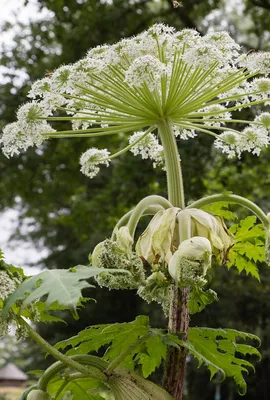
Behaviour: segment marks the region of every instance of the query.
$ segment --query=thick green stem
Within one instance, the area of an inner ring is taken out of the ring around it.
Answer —
[[[201,208],[214,203],[219,202],[223,202],[234,203],[244,207],[248,209],[254,213],[260,220],[264,226],[266,230],[269,230],[270,222],[267,217],[265,213],[256,204],[249,200],[243,197],[237,195],[231,194],[214,194],[216,195],[207,196],[190,204],[187,208]]]
[[[165,163],[167,175],[168,197],[169,201],[175,206],[183,209],[185,207],[184,198],[184,190],[179,155],[175,138],[173,134],[170,122],[166,120],[163,120],[158,123],[159,133],[162,143],[164,151]],[[163,382],[164,389],[168,391],[173,396],[174,400],[182,400],[185,374],[186,360],[186,352],[183,347],[181,350],[171,347],[168,351]],[[187,304],[189,293],[189,288],[180,289],[175,284],[172,289],[172,295],[168,327],[169,332],[174,333],[183,333],[184,340],[187,340],[187,335],[189,324],[189,314]]]
[[[179,207],[183,209],[185,205],[184,200],[184,191],[182,175],[179,154],[175,138],[173,134],[171,125],[170,121],[166,120],[162,120],[158,122],[158,131],[160,136],[164,151],[165,164],[166,168],[167,178],[168,195],[168,199],[175,207]]]
[[[28,332],[30,337],[38,343],[44,350],[55,358],[60,361],[65,365],[83,374],[96,379],[103,381],[107,380],[106,376],[101,372],[96,369],[86,367],[78,362],[76,360],[74,357],[68,357],[60,352],[52,346],[45,340],[26,322],[24,318],[17,316],[18,322],[26,328]]]

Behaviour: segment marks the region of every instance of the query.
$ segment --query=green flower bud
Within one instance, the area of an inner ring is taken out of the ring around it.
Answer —
[[[106,240],[98,244],[95,248],[92,257],[92,265],[95,267],[104,268],[108,270],[108,272],[103,272],[95,278],[97,282],[101,287],[103,286],[112,289],[136,289],[145,279],[143,263],[139,256],[134,252],[132,251],[130,239],[128,236],[120,236],[119,241]],[[131,274],[118,273],[114,272],[110,273],[109,269],[123,269],[129,271]],[[121,235],[126,233],[123,229],[119,234]]]
[[[89,259],[94,267],[96,267],[101,268],[100,261],[100,256],[104,250],[104,245],[105,241],[98,243],[94,249],[92,254],[90,258],[89,256]]]
[[[151,274],[142,285],[141,285],[136,293],[148,303],[154,301],[161,305],[163,309],[165,316],[168,316],[170,303],[170,282],[161,271],[156,271]]]
[[[36,390],[32,390],[29,394],[28,393],[27,400],[50,400],[51,396],[50,398],[49,394],[41,390],[37,389]]]
[[[171,258],[168,268],[170,274],[174,280],[178,282],[178,285],[183,287],[188,286],[202,286],[207,282],[204,278],[208,269],[211,265],[212,246],[209,240],[203,237],[192,237],[191,239],[185,240],[180,244],[178,249]]]

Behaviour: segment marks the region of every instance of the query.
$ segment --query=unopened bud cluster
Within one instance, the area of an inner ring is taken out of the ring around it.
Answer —
[[[226,262],[228,250],[234,243],[233,237],[228,231],[223,220],[201,210],[189,208],[182,210],[176,207],[172,207],[157,212],[150,222],[148,226],[138,239],[133,252],[133,240],[127,226],[123,227],[116,231],[116,240],[114,241],[108,239],[98,244],[94,250],[91,259],[93,266],[108,269],[108,272],[99,274],[96,279],[99,285],[108,287],[112,289],[136,289],[139,296],[149,303],[153,301],[160,303],[166,316],[169,310],[172,283],[177,282],[178,287],[201,287],[205,285],[207,271],[211,266],[212,255],[216,256],[216,262],[222,263]],[[110,269],[120,269],[129,273],[110,271]],[[184,241],[182,235],[187,235],[191,238]]]

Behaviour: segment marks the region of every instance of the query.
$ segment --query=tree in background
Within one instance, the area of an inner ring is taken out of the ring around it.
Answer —
[[[160,175],[153,180],[150,173],[150,163],[136,168],[136,161],[126,154],[125,164],[129,168],[122,172],[117,163],[113,171],[104,171],[95,182],[90,183],[77,172],[77,160],[72,157],[75,151],[78,154],[86,149],[86,144],[78,140],[71,145],[63,140],[57,144],[43,146],[45,165],[34,151],[22,156],[19,168],[15,167],[18,161],[0,161],[3,174],[1,178],[2,207],[17,203],[22,210],[22,216],[33,217],[33,232],[29,235],[37,242],[44,238],[44,245],[51,249],[51,254],[44,262],[47,267],[70,267],[85,260],[88,253],[103,236],[108,234],[119,216],[153,188],[161,194],[166,192],[164,178]],[[49,21],[31,25],[31,31],[23,37],[17,37],[17,45],[12,55],[2,58],[3,64],[26,69],[32,80],[39,78],[46,72],[50,73],[61,63],[68,63],[77,60],[91,47],[104,42],[112,43],[124,36],[129,36],[143,29],[153,22],[160,19],[178,27],[197,27],[201,31],[208,29],[204,21],[211,10],[209,3],[198,4],[191,2],[173,11],[169,2],[138,2],[134,4],[120,1],[110,5],[97,2],[87,2],[80,5],[76,2],[51,1],[39,3],[55,12],[55,17]],[[188,145],[184,146],[182,154],[183,169],[189,172],[192,177],[186,191],[189,200],[208,194],[216,192],[218,188],[239,189],[240,180],[246,183],[240,187],[242,195],[253,193],[252,181],[263,173],[267,177],[267,153],[255,165],[254,158],[247,157],[236,163],[223,162],[213,149],[209,155],[210,139],[207,145],[201,141],[193,144],[192,148]],[[101,299],[104,293],[97,296],[102,311],[97,311],[93,323],[101,322],[103,312],[105,321],[112,322],[117,319],[132,319],[139,307],[144,307],[133,295],[122,293],[118,295],[119,309],[104,310]],[[249,14],[258,21],[256,35],[252,31],[252,25],[247,32],[242,32],[243,43],[250,43],[249,37],[253,38],[252,47],[259,45],[268,34],[265,15],[262,7],[248,3]],[[10,95],[12,82],[2,87],[1,96],[6,99],[3,108],[3,121],[11,121],[17,104],[24,101],[27,88],[16,89],[16,98]],[[260,191],[256,189],[256,197],[262,204],[268,196],[269,186]],[[234,32],[239,32],[232,23],[240,20],[241,15],[235,15],[227,25]],[[32,47],[28,51],[24,50],[22,39],[30,39]],[[218,177],[210,166],[218,161],[221,173]],[[97,207],[101,201],[104,205],[104,214],[97,217]],[[266,322],[261,322],[261,313],[255,312],[257,324],[263,327]],[[121,309],[122,303],[128,304],[126,316]],[[109,292],[105,295],[115,300],[116,293]],[[208,172],[209,179],[202,180],[204,170]],[[219,325],[216,313],[210,317]],[[158,319],[158,311],[153,315],[154,321]],[[115,139],[115,148],[119,148],[119,142]],[[220,15],[213,19],[220,23]],[[226,315],[226,307],[219,314]],[[222,2],[218,2],[214,5],[222,6]],[[216,277],[217,285],[221,278]],[[85,224],[87,214],[89,223]],[[130,175],[133,180],[128,184]],[[116,215],[113,219],[109,215]]]

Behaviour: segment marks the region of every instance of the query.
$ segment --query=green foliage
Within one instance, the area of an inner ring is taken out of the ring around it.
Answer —
[[[249,339],[254,340],[260,345],[260,339],[256,336],[251,334],[229,329],[194,328],[193,328],[189,328],[189,333],[188,342],[185,342],[173,335],[169,334],[169,338],[175,343],[186,348],[199,362],[199,366],[204,365],[210,370],[210,380],[218,372],[222,374],[223,380],[226,376],[233,378],[238,387],[239,394],[245,394],[247,387],[243,374],[244,373],[249,373],[248,367],[254,370],[253,365],[248,361],[238,357],[240,356],[253,355],[260,359],[261,357],[259,351],[251,345],[237,343],[237,337],[245,340]]]
[[[220,202],[214,203],[210,205],[203,207],[203,210],[210,213],[214,215],[217,215],[221,217],[226,220],[230,220],[233,221],[237,219],[237,218],[236,214],[229,210],[229,203],[227,202],[222,201]]]
[[[57,400],[63,399],[74,400],[80,399],[81,400],[102,400],[105,398],[99,394],[98,388],[101,387],[101,391],[103,388],[104,395],[106,392],[106,388],[101,386],[101,385],[99,381],[91,378],[85,379],[84,377],[76,379],[76,381],[63,381],[62,375],[58,375],[52,380],[51,380],[47,388],[48,393],[55,396],[54,399]]]
[[[127,352],[127,356],[123,360],[121,364],[133,370],[137,367],[141,369],[143,376],[146,378],[158,367],[166,356],[166,348],[161,339],[159,330],[152,329],[149,325],[149,318],[145,316],[138,316],[133,322],[125,323],[118,323],[110,325],[98,325],[92,326],[80,332],[78,335],[66,340],[57,343],[56,349],[64,349],[71,345],[72,348],[67,351],[67,355],[82,354],[93,352],[97,352],[106,345],[106,351],[104,355],[104,359],[111,361],[115,359],[120,355]]]
[[[257,279],[260,280],[259,273],[257,266],[257,263],[263,261],[265,256],[264,251],[265,251],[265,247],[264,243],[265,239],[265,231],[264,227],[260,224],[256,224],[256,216],[250,216],[242,220],[237,224],[233,225],[230,229],[231,233],[235,234],[235,245],[230,249],[229,254],[229,261],[226,266],[229,268],[235,266],[240,274],[243,270],[248,274],[250,274]]]
[[[246,392],[246,383],[242,373],[249,373],[248,368],[254,369],[253,365],[248,361],[240,357],[248,355],[252,355],[260,358],[260,354],[258,350],[252,346],[244,343],[238,343],[237,338],[243,341],[250,339],[260,345],[260,339],[254,335],[230,329],[189,328],[188,342],[183,341],[181,337],[171,334],[159,329],[152,329],[149,325],[149,319],[145,316],[138,316],[134,322],[120,324],[92,326],[81,332],[76,336],[61,342],[57,343],[56,348],[61,349],[72,348],[67,351],[66,355],[82,354],[90,352],[96,352],[104,346],[109,345],[103,357],[110,362],[119,357],[121,364],[133,369],[140,367],[144,377],[149,376],[155,369],[161,365],[162,361],[166,357],[167,346],[185,347],[199,362],[199,366],[204,365],[209,369],[211,380],[217,372],[221,373],[223,378],[228,377],[233,378],[238,387],[239,392],[243,394]],[[121,355],[126,356],[121,359]]]
[[[78,169],[78,155],[87,148],[79,140],[71,146],[68,139],[57,142],[51,142],[42,148],[44,154],[41,158],[34,150],[18,158],[7,160],[0,156],[0,169],[1,209],[15,205],[20,207],[22,222],[24,217],[34,218],[30,234],[23,230],[19,234],[20,238],[33,241],[37,243],[42,239],[50,254],[43,264],[50,268],[75,265],[83,262],[96,243],[108,235],[116,220],[145,195],[157,190],[160,194],[167,192],[163,174],[153,176],[152,170],[147,163],[140,163],[140,169],[135,158],[124,155],[125,169],[120,169],[116,160],[113,170],[106,169],[96,182],[91,182],[82,176]],[[225,18],[230,31],[241,36],[241,41],[245,48],[259,50],[261,45],[269,52],[269,41],[262,39],[269,34],[269,17],[266,2],[249,0],[243,3],[243,8],[247,7],[246,14],[250,19],[250,24],[243,23],[242,14],[235,11],[238,20],[224,11],[224,2],[218,0],[202,2],[184,2],[184,7],[172,10],[171,0],[158,2],[140,0],[135,3],[124,0],[116,0],[110,5],[93,0],[78,3],[74,0],[38,0],[38,4],[46,6],[54,12],[53,18],[32,23],[26,32],[20,24],[15,38],[13,51],[3,54],[2,65],[26,71],[32,81],[53,70],[57,66],[78,60],[89,48],[99,44],[116,42],[122,36],[128,36],[144,29],[153,20],[162,20],[177,27],[194,27],[200,30],[206,30],[206,24],[202,23],[202,16],[217,11],[215,18],[208,19],[207,25],[212,24],[212,28],[219,29]],[[228,160],[211,148],[211,139],[199,135],[191,147],[189,141],[181,142],[182,160],[186,182],[186,197],[195,199],[207,193],[223,192],[226,187],[243,195],[254,196],[266,211],[269,204],[269,176],[270,172],[269,151],[265,151],[258,159],[249,153],[240,160]],[[257,280],[239,278],[236,283],[235,274],[223,274],[219,271],[216,275],[216,283],[219,287],[218,293],[224,301],[207,309],[207,316],[210,326],[233,326],[237,323],[238,329],[258,329],[264,333],[266,350],[263,363],[258,367],[256,380],[250,382],[247,400],[257,398],[268,400],[269,380],[265,374],[269,366],[268,349],[270,333],[267,329],[269,314],[269,271],[265,271],[263,285],[259,287]],[[81,317],[80,322],[71,322],[67,328],[42,324],[42,334],[54,342],[54,335],[73,335],[89,323],[89,314],[93,317],[95,323],[124,319],[130,314],[141,313],[146,306],[131,293],[96,290],[100,300],[95,315],[89,307]],[[1,86],[2,110],[2,125],[13,120],[17,105],[25,101],[26,87],[18,88],[15,83],[15,74],[12,70],[7,76],[8,81]],[[191,400],[205,400],[207,394],[214,390],[213,386],[202,392],[201,388],[207,385],[206,379],[199,382],[201,375],[196,370],[196,376],[186,380]],[[156,323],[163,323],[159,310],[154,309],[151,314]],[[205,324],[205,313],[195,316],[196,324],[202,319]],[[227,313],[231,303],[237,304],[232,313]],[[116,149],[121,145],[116,137],[114,143]],[[246,265],[247,259],[244,255],[241,264]],[[222,384],[222,391],[227,390],[227,384]],[[213,214],[222,215],[216,210],[212,209]],[[236,396],[222,393],[222,397]],[[40,307],[47,307],[45,303],[40,302]],[[91,226],[91,236],[89,239],[89,226]],[[18,196],[21,203],[16,203]]]
[[[8,297],[3,312],[3,316],[5,316],[13,305],[19,302],[22,302],[21,309],[22,310],[32,303],[46,296],[45,303],[48,309],[51,305],[55,309],[69,309],[75,319],[78,318],[77,307],[80,303],[82,296],[81,290],[90,287],[95,287],[86,281],[104,271],[103,269],[83,266],[78,266],[68,270],[48,270],[27,279]]]
[[[188,301],[188,306],[190,314],[194,314],[202,311],[207,305],[212,303],[214,301],[218,301],[218,298],[216,292],[211,289],[206,290],[206,292],[203,288],[197,287],[193,287],[191,291],[189,300]]]

